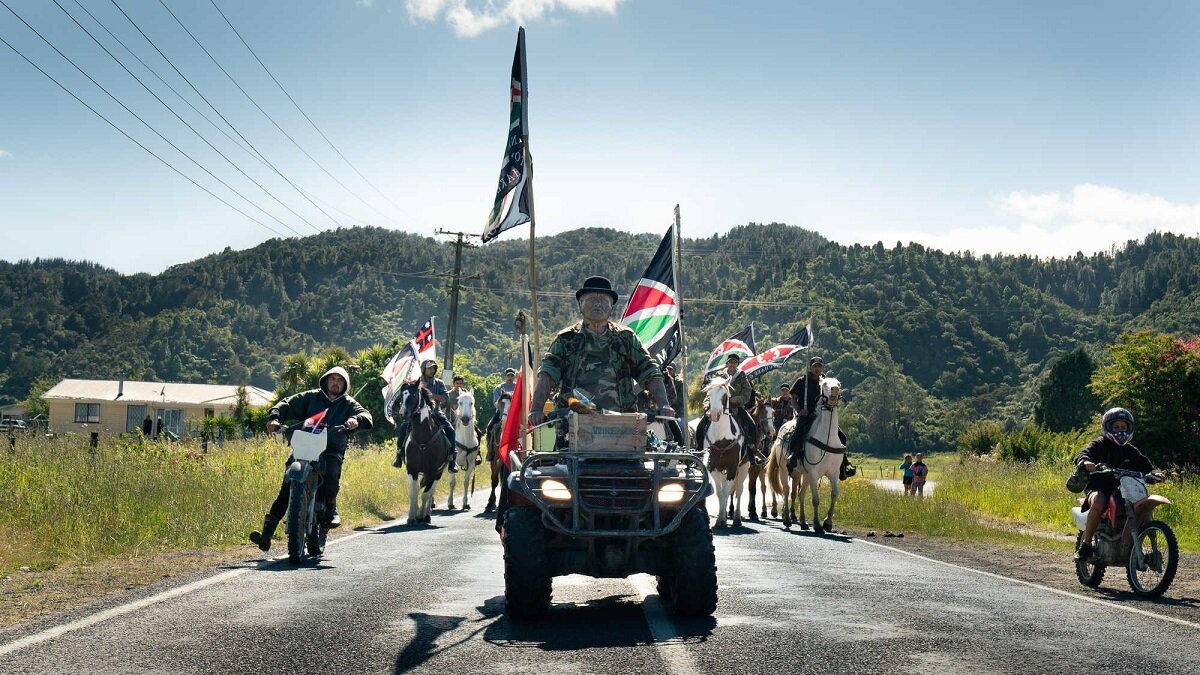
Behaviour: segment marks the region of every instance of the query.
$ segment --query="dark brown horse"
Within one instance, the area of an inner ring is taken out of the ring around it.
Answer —
[[[433,488],[448,466],[449,441],[434,417],[432,403],[427,392],[421,389],[417,383],[403,385],[400,395],[400,416],[410,424],[406,445],[407,469],[409,476],[409,490],[410,504],[408,524],[430,523],[433,498]]]
[[[490,469],[490,489],[489,498],[485,509],[485,513],[494,511],[497,504],[497,489],[500,480],[504,473],[503,464],[499,457],[498,450],[503,428],[511,400],[510,396],[502,395],[498,403],[499,420],[487,435],[487,458]]]

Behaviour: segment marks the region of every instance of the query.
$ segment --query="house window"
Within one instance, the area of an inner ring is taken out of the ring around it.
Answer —
[[[163,430],[172,432],[177,436],[182,436],[184,432],[184,410],[180,409],[166,409],[159,411],[163,420]]]
[[[100,405],[96,403],[77,403],[75,406],[75,423],[100,423]]]

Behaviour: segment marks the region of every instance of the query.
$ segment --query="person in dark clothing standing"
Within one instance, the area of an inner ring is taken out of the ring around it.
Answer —
[[[774,412],[773,422],[775,435],[777,435],[781,426],[795,417],[796,410],[793,405],[790,386],[786,384],[781,384],[779,390],[779,396],[770,402]]]
[[[821,383],[823,368],[823,359],[814,355],[810,360],[810,365],[806,375],[796,380],[791,389],[792,405],[797,411],[797,422],[789,446],[788,470],[795,470],[800,458],[806,436],[817,415],[817,408],[821,394]]]
[[[1103,436],[1093,440],[1074,459],[1074,463],[1090,473],[1095,472],[1101,466],[1145,473],[1153,473],[1162,478],[1161,471],[1156,470],[1151,462],[1130,442],[1133,436],[1134,422],[1133,414],[1122,408],[1112,408],[1104,413],[1102,420]],[[1119,488],[1119,479],[1109,472],[1089,476],[1082,510],[1088,513],[1087,519],[1074,560],[1089,560],[1094,554],[1092,539],[1105,511],[1109,499]]]
[[[314,427],[324,428],[327,437],[326,448],[319,459],[323,472],[323,479],[318,496],[326,505],[325,518],[330,527],[338,527],[341,522],[336,505],[340,484],[341,469],[350,432],[372,428],[372,415],[348,393],[350,381],[348,373],[342,367],[334,367],[321,376],[319,388],[305,391],[286,398],[275,404],[269,412],[266,430],[270,433],[277,431],[284,422],[305,420],[306,427],[310,420],[315,420]],[[250,533],[250,539],[264,551],[269,550],[274,530],[287,511],[290,484],[285,479],[276,498],[265,516],[262,531]],[[289,465],[293,460],[290,456],[284,466]]]
[[[153,422],[150,416],[148,414],[144,420],[141,428],[143,436],[149,438],[153,431]]]

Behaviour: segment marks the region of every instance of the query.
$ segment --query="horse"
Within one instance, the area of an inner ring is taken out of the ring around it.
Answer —
[[[470,391],[463,391],[458,397],[458,412],[455,419],[456,453],[457,464],[462,468],[464,490],[462,502],[462,510],[470,510],[469,499],[473,475],[480,450],[480,439],[476,422],[476,412],[474,394]],[[459,473],[453,471],[450,475],[449,495],[447,508],[453,510],[456,484]]]
[[[750,463],[748,458],[743,458],[742,447],[744,435],[729,409],[729,387],[727,379],[714,377],[705,388],[708,398],[708,413],[711,423],[702,442],[708,449],[707,467],[712,478],[719,506],[715,527],[722,528],[727,526],[727,505],[733,513],[733,526],[741,526],[741,498]]]
[[[755,406],[751,413],[758,431],[758,447],[764,456],[769,456],[774,435],[774,411],[772,407],[765,399],[757,398]],[[758,522],[759,516],[756,507],[756,501],[757,493],[761,491],[762,499],[762,519],[767,517],[766,499],[768,492],[768,484],[765,464],[751,465],[748,472],[749,492],[749,520]],[[772,504],[771,515],[776,518],[778,514],[778,495],[772,491]]]
[[[489,498],[485,508],[485,513],[495,511],[497,504],[497,488],[504,473],[503,463],[498,454],[499,444],[511,400],[511,396],[502,396],[497,404],[498,422],[487,435],[487,441],[488,449],[487,458],[490,470],[490,489]]]
[[[414,382],[404,385],[401,390],[400,410],[402,417],[410,424],[406,447],[406,465],[409,478],[409,490],[410,504],[407,524],[430,523],[433,498],[433,488],[448,466],[449,441],[434,417],[432,403],[427,393],[419,388],[419,384]],[[418,506],[418,494],[421,500]]]
[[[804,441],[802,458],[796,469],[790,472],[787,468],[789,441],[798,420],[791,420],[783,425],[773,446],[767,468],[773,489],[785,497],[783,520],[784,528],[789,530],[795,517],[792,501],[798,499],[799,509],[798,521],[802,530],[808,530],[804,507],[804,491],[809,488],[812,492],[814,519],[812,523],[813,530],[818,533],[832,530],[834,509],[840,490],[839,474],[845,446],[838,434],[838,407],[841,391],[840,382],[834,377],[822,379],[822,391],[817,415]],[[831,497],[829,509],[823,523],[819,522],[819,482],[821,477],[827,478],[831,486]]]

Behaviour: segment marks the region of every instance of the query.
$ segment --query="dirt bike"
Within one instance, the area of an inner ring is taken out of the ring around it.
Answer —
[[[345,427],[340,425],[323,430],[319,427],[314,431],[307,431],[297,427],[281,427],[280,431],[286,435],[292,451],[292,460],[286,468],[284,477],[290,486],[285,528],[288,544],[288,559],[291,564],[299,564],[306,553],[314,557],[323,553],[329,529],[325,516],[325,503],[317,498],[323,477],[319,460],[327,445],[328,439],[327,434],[344,431]]]
[[[659,596],[672,615],[690,617],[708,616],[715,610],[717,595],[715,552],[704,501],[713,489],[703,461],[673,443],[648,440],[644,414],[593,414],[581,418],[577,412],[553,411],[547,424],[567,425],[569,432],[561,433],[555,451],[530,454],[523,463],[517,458],[507,482],[509,505],[503,517],[506,613],[518,621],[543,617],[550,605],[553,576],[579,574],[600,578],[623,578],[636,573],[656,574]]]
[[[1129,586],[1138,596],[1155,597],[1162,595],[1172,583],[1177,568],[1179,553],[1175,534],[1167,524],[1152,519],[1154,507],[1172,502],[1165,497],[1148,493],[1146,484],[1162,481],[1157,475],[1100,466],[1091,475],[1105,471],[1120,478],[1118,495],[1110,496],[1101,524],[1097,529],[1092,543],[1094,555],[1075,562],[1078,580],[1088,587],[1098,587],[1108,566],[1125,565]],[[1085,500],[1079,499],[1079,505],[1072,508],[1071,512],[1078,530],[1076,548],[1081,544],[1087,515],[1081,508]],[[1140,526],[1134,513],[1139,509],[1145,511],[1146,521]]]

